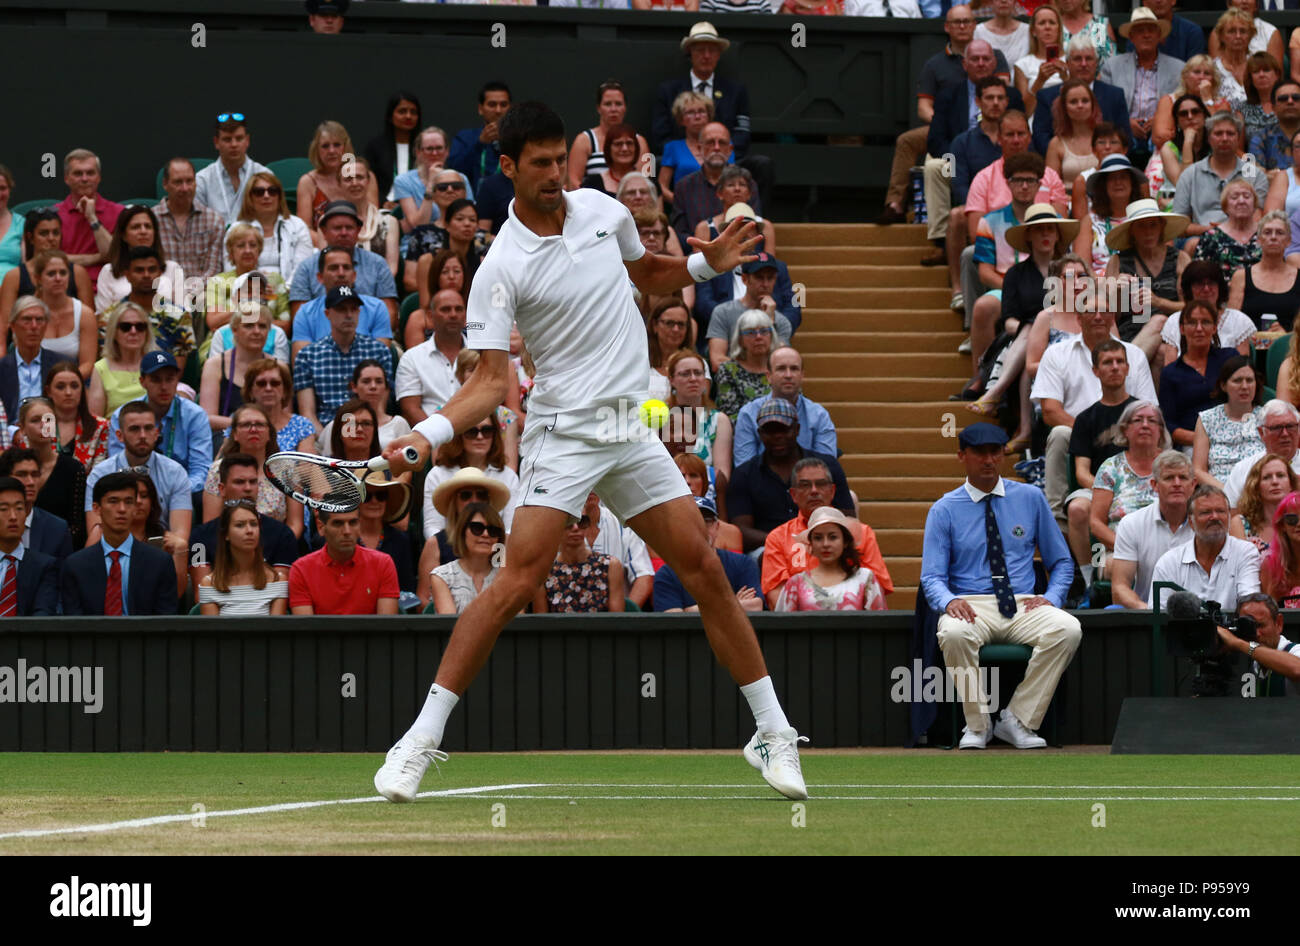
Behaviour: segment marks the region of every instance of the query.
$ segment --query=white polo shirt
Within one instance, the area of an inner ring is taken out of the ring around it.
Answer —
[[[1167,550],[1157,561],[1151,577],[1153,581],[1171,581],[1204,600],[1218,601],[1225,613],[1236,609],[1238,598],[1260,591],[1259,569],[1261,556],[1252,542],[1228,536],[1208,575],[1196,560],[1195,541],[1190,541]],[[1148,589],[1148,603],[1152,599]]]
[[[1224,482],[1224,490],[1228,500],[1230,508],[1236,508],[1238,504],[1251,468],[1260,458],[1265,455],[1265,451],[1261,451],[1237,462],[1233,467],[1228,477]],[[1291,468],[1300,475],[1300,449],[1291,459]]]
[[[653,576],[655,572],[645,543],[633,530],[622,525],[613,512],[601,504],[598,536],[592,546],[593,552],[613,556],[623,564],[628,588],[638,577]]]
[[[1169,549],[1191,541],[1195,537],[1190,522],[1186,518],[1177,530],[1173,530],[1160,513],[1158,501],[1122,518],[1115,529],[1114,559],[1136,563],[1133,591],[1146,603],[1150,602],[1151,577],[1156,563]]]
[[[1048,398],[1062,402],[1065,411],[1074,418],[1101,399],[1101,382],[1093,372],[1091,351],[1080,336],[1049,346],[1043,355],[1031,392],[1032,399],[1039,408],[1043,399]],[[1157,404],[1158,400],[1146,355],[1140,348],[1122,341],[1130,365],[1125,387],[1130,396]]]
[[[461,386],[456,378],[454,361],[449,360],[436,346],[435,341],[432,337],[404,353],[397,365],[395,377],[395,395],[398,400],[410,396],[420,396],[422,410],[429,415],[442,408]]]
[[[636,405],[646,397],[649,357],[645,325],[634,303],[631,284],[623,262],[639,260],[645,253],[630,212],[624,205],[598,190],[587,188],[563,193],[567,211],[561,235],[541,237],[520,223],[511,200],[509,217],[476,273],[467,306],[467,346],[475,350],[509,350],[510,330],[515,321],[536,366],[535,383],[529,398],[529,415],[574,414],[626,402]]]

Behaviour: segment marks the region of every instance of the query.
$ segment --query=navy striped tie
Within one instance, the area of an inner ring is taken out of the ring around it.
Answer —
[[[1011,618],[1016,614],[1017,606],[1008,575],[1002,542],[996,518],[992,506],[993,494],[985,496],[985,518],[988,560],[991,571],[992,581],[999,611],[1004,617]]]
[[[5,577],[0,587],[0,617],[12,617],[17,616],[17,559],[12,555],[6,555],[4,560],[6,565]]]

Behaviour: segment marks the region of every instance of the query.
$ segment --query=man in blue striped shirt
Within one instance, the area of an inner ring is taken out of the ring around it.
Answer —
[[[992,424],[976,423],[960,432],[958,456],[967,471],[967,482],[942,497],[930,510],[925,527],[921,583],[931,607],[943,613],[938,620],[937,639],[968,723],[959,747],[982,750],[995,735],[1018,748],[1040,748],[1047,743],[1032,732],[1041,724],[1057,684],[1079,644],[1082,630],[1077,619],[1060,608],[1073,576],[1073,560],[1041,490],[1023,483],[1002,480],[999,470],[1007,434]],[[1035,649],[1024,678],[994,726],[989,714],[987,696],[979,691],[978,655],[981,645],[997,642],[1025,644]],[[1035,595],[1034,549],[1038,548],[1050,576],[1046,595]]]

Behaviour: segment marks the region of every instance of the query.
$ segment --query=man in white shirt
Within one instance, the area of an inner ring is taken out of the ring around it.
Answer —
[[[1173,582],[1204,600],[1217,601],[1226,612],[1235,609],[1239,598],[1260,591],[1259,569],[1260,555],[1253,543],[1228,535],[1229,510],[1227,498],[1218,488],[1202,484],[1197,487],[1187,505],[1194,535],[1193,541],[1171,548],[1161,556],[1152,572],[1152,582]],[[1169,592],[1166,588],[1162,602],[1166,601]]]
[[[1154,460],[1152,470],[1158,501],[1122,518],[1115,530],[1114,556],[1111,565],[1111,587],[1114,602],[1130,609],[1148,608],[1151,577],[1156,563],[1169,549],[1188,543],[1194,535],[1187,511],[1187,500],[1195,482],[1192,464],[1182,452],[1172,449],[1163,452]]]
[[[1092,350],[1111,337],[1114,329],[1114,314],[1099,305],[1091,311],[1077,313],[1082,330],[1079,337],[1049,346],[1042,358],[1031,392],[1031,398],[1041,408],[1044,420],[1051,427],[1045,451],[1045,490],[1049,504],[1058,522],[1065,523],[1064,500],[1068,479],[1069,440],[1076,416],[1102,398],[1101,382],[1093,369]],[[1124,387],[1131,396],[1155,404],[1158,400],[1146,355],[1134,345],[1122,341],[1130,367]],[[1095,298],[1100,303],[1105,302],[1099,292]]]
[[[1262,420],[1257,429],[1264,447],[1236,463],[1224,483],[1224,491],[1232,508],[1238,506],[1250,469],[1259,458],[1269,453],[1284,458],[1290,458],[1292,469],[1300,474],[1300,418],[1300,414],[1293,405],[1281,399],[1274,399],[1264,403]]]
[[[219,159],[199,171],[195,176],[196,186],[195,200],[200,204],[220,214],[228,225],[234,223],[238,218],[248,180],[251,174],[269,170],[246,155],[252,139],[247,130],[247,121],[244,113],[235,112],[218,114],[215,122],[213,144],[219,155]]]
[[[622,525],[614,514],[600,503],[599,498],[595,493],[590,493],[583,513],[591,518],[593,537],[590,541],[591,551],[617,558],[624,568],[626,585],[625,599],[635,602],[638,608],[646,611],[646,603],[653,589],[655,571],[645,543],[633,530]]]
[[[406,352],[399,361],[396,372],[395,391],[401,414],[413,427],[444,406],[460,387],[455,371],[456,360],[464,345],[463,333],[466,322],[465,304],[459,290],[446,289],[435,294],[429,305],[435,332],[430,338]]]

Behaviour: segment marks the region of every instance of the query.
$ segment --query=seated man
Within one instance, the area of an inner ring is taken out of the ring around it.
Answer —
[[[180,371],[183,375],[187,359],[197,349],[192,313],[166,302],[160,307],[155,305],[156,298],[155,287],[163,272],[164,262],[160,254],[150,246],[137,246],[130,249],[127,255],[128,261],[125,275],[131,288],[129,294],[100,313],[101,334],[104,326],[118,308],[128,302],[134,302],[149,314],[154,336],[159,348],[171,354],[175,359]]]
[[[789,491],[796,464],[807,456],[822,460],[835,487],[829,502],[847,514],[854,515],[854,504],[843,470],[835,458],[804,449],[798,442],[799,426],[798,415],[793,405],[782,399],[768,399],[756,419],[763,451],[745,463],[734,467],[732,478],[728,485],[726,506],[732,523],[741,530],[745,552],[763,548],[768,533],[796,516],[798,508]]]
[[[332,419],[335,411],[353,396],[348,386],[353,371],[357,364],[366,359],[376,359],[383,367],[388,383],[392,384],[392,351],[385,342],[357,333],[361,302],[357,292],[349,286],[340,286],[330,291],[324,302],[331,329],[329,335],[303,349],[294,362],[294,388],[299,400],[299,412],[322,427]]]
[[[35,505],[40,483],[40,462],[35,450],[15,447],[4,451],[0,456],[0,476],[14,478],[24,486],[27,509],[22,540],[24,546],[28,549],[52,556],[59,564],[74,551],[74,547],[69,524],[59,516]]]
[[[1204,132],[1210,144],[1210,155],[1196,161],[1179,176],[1170,212],[1190,217],[1191,221],[1184,234],[1198,237],[1228,218],[1220,202],[1225,184],[1240,177],[1246,179],[1254,188],[1261,206],[1265,206],[1269,188],[1268,175],[1258,170],[1253,154],[1243,157],[1238,154],[1239,143],[1244,130],[1244,122],[1232,112],[1219,111],[1206,120]]]
[[[325,303],[328,292],[343,285],[352,288],[360,302],[358,333],[375,338],[392,339],[393,333],[388,308],[382,300],[359,291],[356,286],[356,273],[350,249],[338,246],[326,246],[317,257],[317,280],[325,288],[325,294],[312,299],[302,305],[294,316],[292,324],[292,357],[296,358],[305,346],[329,336],[330,324],[325,312]]]
[[[256,503],[260,481],[260,470],[256,459],[249,454],[233,453],[222,458],[219,468],[219,492],[223,503],[231,503],[243,499]],[[292,531],[280,521],[259,513],[263,559],[276,568],[289,568],[298,559],[298,542]],[[215,559],[219,520],[219,516],[195,527],[190,534],[190,563],[189,574],[195,589],[211,571]]]
[[[606,555],[618,560],[623,566],[625,575],[625,601],[634,601],[638,608],[645,610],[654,586],[656,573],[645,542],[629,527],[623,526],[613,512],[602,505],[596,493],[590,493],[583,513],[590,518],[589,543],[593,552]]]
[[[673,204],[672,225],[683,248],[688,248],[687,238],[693,235],[698,224],[715,216],[723,211],[722,201],[717,191],[723,170],[732,162],[734,155],[730,133],[722,122],[710,122],[700,132],[700,145],[703,152],[700,169],[680,178],[673,190]],[[747,202],[756,213],[762,212],[758,191],[754,187]]]
[[[64,181],[69,191],[68,197],[55,206],[61,225],[61,248],[67,253],[72,263],[84,266],[93,284],[97,279],[111,245],[118,218],[125,207],[103,197],[99,192],[102,175],[100,159],[87,149],[73,149],[64,158]]]
[[[810,456],[796,462],[790,482],[789,495],[796,505],[797,515],[771,530],[766,537],[762,559],[762,588],[769,608],[774,608],[785,584],[792,575],[814,569],[819,562],[807,554],[807,546],[795,537],[808,529],[808,519],[816,509],[832,504],[838,492],[825,461],[815,456]],[[862,566],[871,570],[883,595],[892,593],[894,586],[871,528],[863,522],[858,552]]]
[[[199,170],[195,177],[195,198],[197,202],[221,215],[226,224],[232,224],[238,219],[249,180],[253,174],[268,171],[267,167],[247,156],[251,141],[246,115],[236,112],[224,112],[215,116],[212,142],[219,159]],[[293,274],[285,273],[286,279]]]
[[[391,320],[395,320],[398,312],[396,283],[385,258],[357,244],[363,222],[359,217],[355,205],[346,200],[334,200],[324,206],[319,223],[319,231],[327,246],[352,250],[355,273],[354,285],[358,293],[379,298],[389,310]],[[324,283],[316,278],[319,268],[318,251],[299,263],[290,281],[290,312],[295,315],[302,305],[313,298],[325,296],[328,291]]]
[[[430,314],[434,327],[433,336],[403,353],[396,370],[395,394],[402,415],[412,427],[443,407],[461,386],[456,376],[456,359],[464,345],[463,334],[466,322],[465,297],[457,290],[448,289],[437,292],[430,301]]]
[[[800,307],[795,304],[793,286],[786,264],[765,253],[760,253],[758,260],[743,264],[731,272],[723,273],[711,280],[696,284],[696,299],[693,313],[698,328],[697,337],[709,337],[711,346],[713,337],[707,334],[713,330],[712,315],[725,303],[749,297],[748,283],[737,287],[738,277],[743,280],[745,271],[760,275],[764,270],[774,265],[776,272],[775,279],[766,294],[773,299],[777,318],[784,317],[789,327],[786,342],[802,321]],[[779,322],[776,334],[783,334]],[[725,323],[719,323],[720,331]]]
[[[296,615],[323,614],[397,614],[400,591],[396,568],[391,557],[382,551],[369,549],[359,543],[360,515],[356,510],[344,513],[316,512],[320,533],[325,539],[324,547],[293,562],[289,579],[291,612]]]
[[[1250,469],[1260,456],[1270,453],[1284,458],[1291,457],[1291,468],[1300,474],[1300,412],[1286,400],[1275,398],[1262,405],[1262,420],[1256,428],[1263,446],[1234,465],[1224,484],[1224,490],[1231,507],[1236,509]]]
[[[802,396],[803,358],[797,350],[790,346],[774,347],[768,358],[768,376],[771,387],[770,397],[783,399],[794,405],[799,421],[799,445],[811,451],[837,457],[839,452],[836,430],[827,410],[819,404]],[[758,398],[745,404],[738,415],[733,438],[733,467],[748,461],[762,450],[757,427],[757,417],[767,398]]]
[[[939,613],[937,638],[948,671],[954,678],[966,721],[961,749],[983,749],[995,734],[1017,748],[1042,748],[1047,742],[1034,734],[1046,713],[1059,680],[1082,640],[1080,621],[1060,608],[1073,578],[1073,561],[1042,493],[1033,486],[1003,479],[999,472],[1007,434],[989,423],[976,423],[960,432],[958,456],[967,471],[966,483],[942,497],[929,511],[924,531],[921,583],[930,606]],[[1024,678],[994,725],[989,717],[987,696],[980,691],[978,656],[982,644],[1008,642],[1030,645],[1034,650]],[[1034,551],[1036,546],[1050,577],[1045,595],[1035,595]]]
[[[737,298],[717,304],[708,320],[706,334],[711,371],[715,372],[728,358],[728,351],[735,326],[741,315],[750,310],[761,310],[774,320],[775,328],[774,346],[788,345],[794,329],[790,319],[780,311],[773,296],[782,264],[775,258],[765,253],[758,253],[756,259],[742,265],[740,278],[745,287],[745,293]]]
[[[174,157],[164,167],[162,185],[166,197],[152,208],[159,225],[159,236],[166,257],[177,262],[186,276],[206,279],[222,271],[224,240],[226,221],[222,215],[196,201],[196,177],[192,161],[183,157]]]
[[[747,611],[763,611],[763,599],[758,595],[759,579],[757,566],[749,557],[737,553],[715,548],[732,589],[743,609]],[[669,613],[698,612],[699,608],[694,599],[684,588],[671,567],[665,564],[653,576],[654,606],[656,611]],[[709,498],[696,496],[695,501],[701,513],[712,547],[717,534],[719,521],[714,503]]]
[[[28,398],[39,397],[43,394],[44,383],[52,367],[63,358],[42,345],[49,322],[49,309],[38,297],[25,295],[15,301],[11,311],[9,325],[13,335],[13,343],[6,354],[0,358],[0,401],[3,405],[6,416],[16,423],[20,404]]]
[[[499,167],[500,150],[498,125],[501,119],[511,107],[511,95],[508,84],[495,80],[486,83],[479,89],[477,110],[483,121],[482,127],[461,129],[452,139],[446,166],[469,176],[471,187],[476,187],[483,178],[497,171]]]
[[[122,442],[122,451],[97,464],[87,476],[85,506],[88,543],[98,542],[100,537],[98,513],[93,508],[92,491],[98,480],[107,475],[137,467],[145,467],[157,490],[160,511],[169,531],[183,536],[189,534],[193,516],[190,478],[182,465],[154,449],[160,433],[153,408],[145,401],[131,401],[118,410],[119,426],[115,436]]]
[[[27,504],[24,485],[13,477],[0,477],[0,617],[52,616],[58,612],[59,600],[58,578],[60,563],[52,556],[25,548],[23,542]]]
[[[141,363],[140,381],[146,392],[146,403],[152,410],[158,426],[158,442],[162,447],[161,454],[180,464],[187,472],[191,493],[201,493],[213,458],[213,441],[207,413],[196,402],[177,395],[180,373],[175,359],[163,350],[145,353]],[[124,441],[116,435],[120,428],[120,416],[123,408],[119,408],[110,418],[109,456],[114,457],[124,452]]]
[[[1156,563],[1166,552],[1191,540],[1194,534],[1188,518],[1187,500],[1195,484],[1193,468],[1187,457],[1178,450],[1167,450],[1156,457],[1152,469],[1157,501],[1123,517],[1115,531],[1114,556],[1111,563],[1111,589],[1114,602],[1130,609],[1149,608],[1152,574]]]
[[[135,540],[131,532],[137,493],[137,478],[125,472],[111,472],[98,478],[88,499],[96,522],[96,534],[93,543],[69,556],[64,562],[60,582],[63,614],[70,615],[143,616],[150,615],[174,615],[177,609],[177,582],[172,556],[164,551]]]
[[[1218,488],[1202,484],[1195,488],[1187,505],[1193,533],[1192,541],[1172,547],[1157,560],[1151,576],[1152,582],[1173,582],[1204,600],[1218,601],[1225,611],[1235,609],[1240,598],[1260,591],[1259,568],[1261,559],[1254,543],[1230,536],[1228,532],[1229,510],[1227,497]],[[1169,590],[1165,588],[1162,604],[1167,598]]]
[[[1250,617],[1257,622],[1256,640],[1252,642],[1245,641],[1221,626],[1217,629],[1224,648],[1252,657],[1252,669],[1260,684],[1257,691],[1260,695],[1278,695],[1273,684],[1274,680],[1285,679],[1285,695],[1292,696],[1300,695],[1300,644],[1291,642],[1282,635],[1283,625],[1277,603],[1268,595],[1261,592],[1244,596],[1238,600],[1237,615]]]
[[[1129,112],[1131,132],[1135,146],[1134,162],[1149,160],[1153,148],[1151,138],[1156,108],[1159,98],[1174,93],[1181,85],[1181,74],[1186,62],[1158,49],[1165,29],[1152,11],[1139,7],[1131,14],[1129,23],[1122,25],[1117,30],[1129,40],[1131,51],[1109,57],[1100,70],[1101,80],[1120,89]]]

